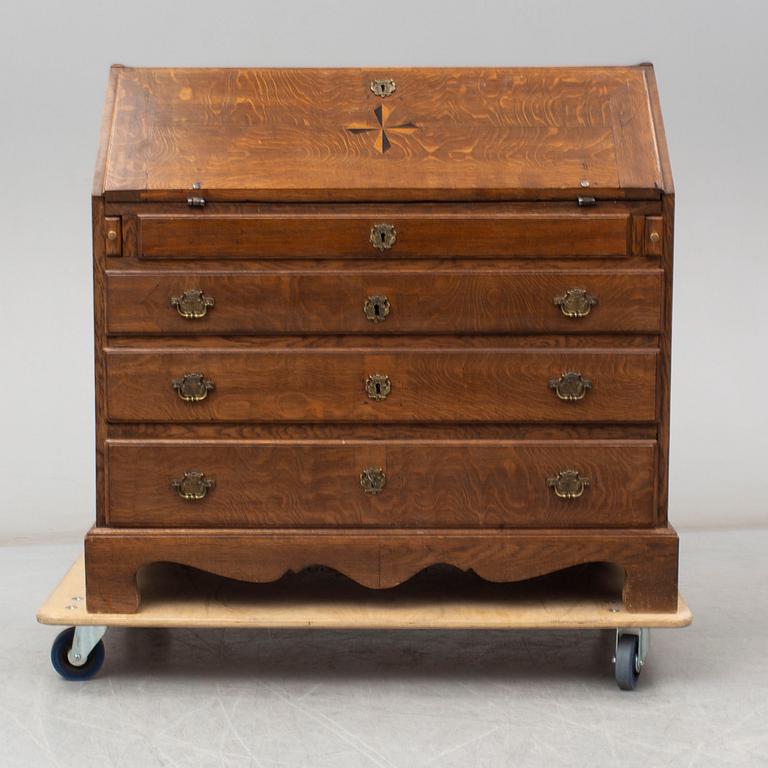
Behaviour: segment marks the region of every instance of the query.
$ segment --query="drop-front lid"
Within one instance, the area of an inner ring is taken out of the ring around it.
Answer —
[[[652,66],[633,67],[586,68],[356,69],[163,69],[112,67],[105,108],[94,192],[112,200],[185,200],[194,188],[209,201],[574,200],[578,197],[656,199],[662,190],[671,191],[671,181]]]

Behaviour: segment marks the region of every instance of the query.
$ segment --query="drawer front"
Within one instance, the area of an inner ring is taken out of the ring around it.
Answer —
[[[433,333],[616,332],[659,333],[662,298],[662,274],[659,270],[518,272],[453,270],[394,272],[390,271],[198,272],[131,273],[111,272],[107,274],[107,321],[110,334],[276,334]]]
[[[206,212],[183,214],[137,214],[135,223],[137,256],[146,259],[370,258],[374,259],[454,257],[606,257],[621,258],[630,255],[643,225],[643,217],[632,215],[629,210],[580,210],[572,204],[547,213],[531,211],[517,212],[507,207],[481,213],[464,210],[453,213],[433,213],[418,216],[389,211],[384,207],[376,211],[356,213],[305,213],[220,215]]]
[[[116,441],[108,443],[108,524],[113,526],[202,527],[390,527],[397,528],[496,527],[555,528],[652,526],[654,522],[654,479],[656,443],[652,441],[516,441],[424,442],[388,441],[246,442],[226,443],[211,441],[194,443]],[[571,470],[577,477],[560,474]]]
[[[193,422],[226,421],[287,422],[436,422],[514,422],[648,422],[656,420],[656,352],[652,350],[596,350],[585,352],[567,350],[451,349],[427,350],[301,350],[287,349],[219,351],[180,348],[133,351],[112,349],[107,352],[107,408],[110,421]]]

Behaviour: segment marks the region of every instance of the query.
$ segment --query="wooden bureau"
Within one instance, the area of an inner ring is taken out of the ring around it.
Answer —
[[[170,561],[244,580],[267,581],[312,565],[329,565],[369,588],[392,587],[433,563],[448,563],[494,581],[518,580],[588,562],[613,562],[625,570],[624,603],[629,611],[673,612],[677,605],[678,540],[667,520],[673,189],[653,70],[644,65],[612,68],[323,70],[111,68],[92,200],[96,367],[96,522],[85,541],[88,610],[132,613],[139,605],[136,572],[149,562]]]

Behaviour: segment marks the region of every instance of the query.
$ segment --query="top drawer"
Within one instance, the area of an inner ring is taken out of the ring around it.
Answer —
[[[475,257],[568,258],[622,258],[643,253],[645,218],[637,205],[612,203],[596,208],[579,208],[574,204],[527,204],[415,206],[392,205],[366,206],[277,206],[239,207],[235,213],[232,207],[175,213],[138,212],[127,218],[127,253],[144,259],[353,258],[370,257],[405,258]]]

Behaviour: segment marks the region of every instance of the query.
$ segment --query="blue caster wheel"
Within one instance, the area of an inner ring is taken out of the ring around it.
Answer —
[[[104,643],[100,639],[82,664],[73,664],[69,657],[69,653],[72,648],[75,635],[75,628],[71,627],[61,632],[54,640],[51,650],[51,661],[54,668],[62,678],[69,681],[88,680],[95,676],[102,667],[105,656]]]
[[[642,665],[639,658],[639,637],[632,634],[625,634],[618,638],[614,660],[615,670],[615,677],[618,687],[622,690],[635,690]]]

